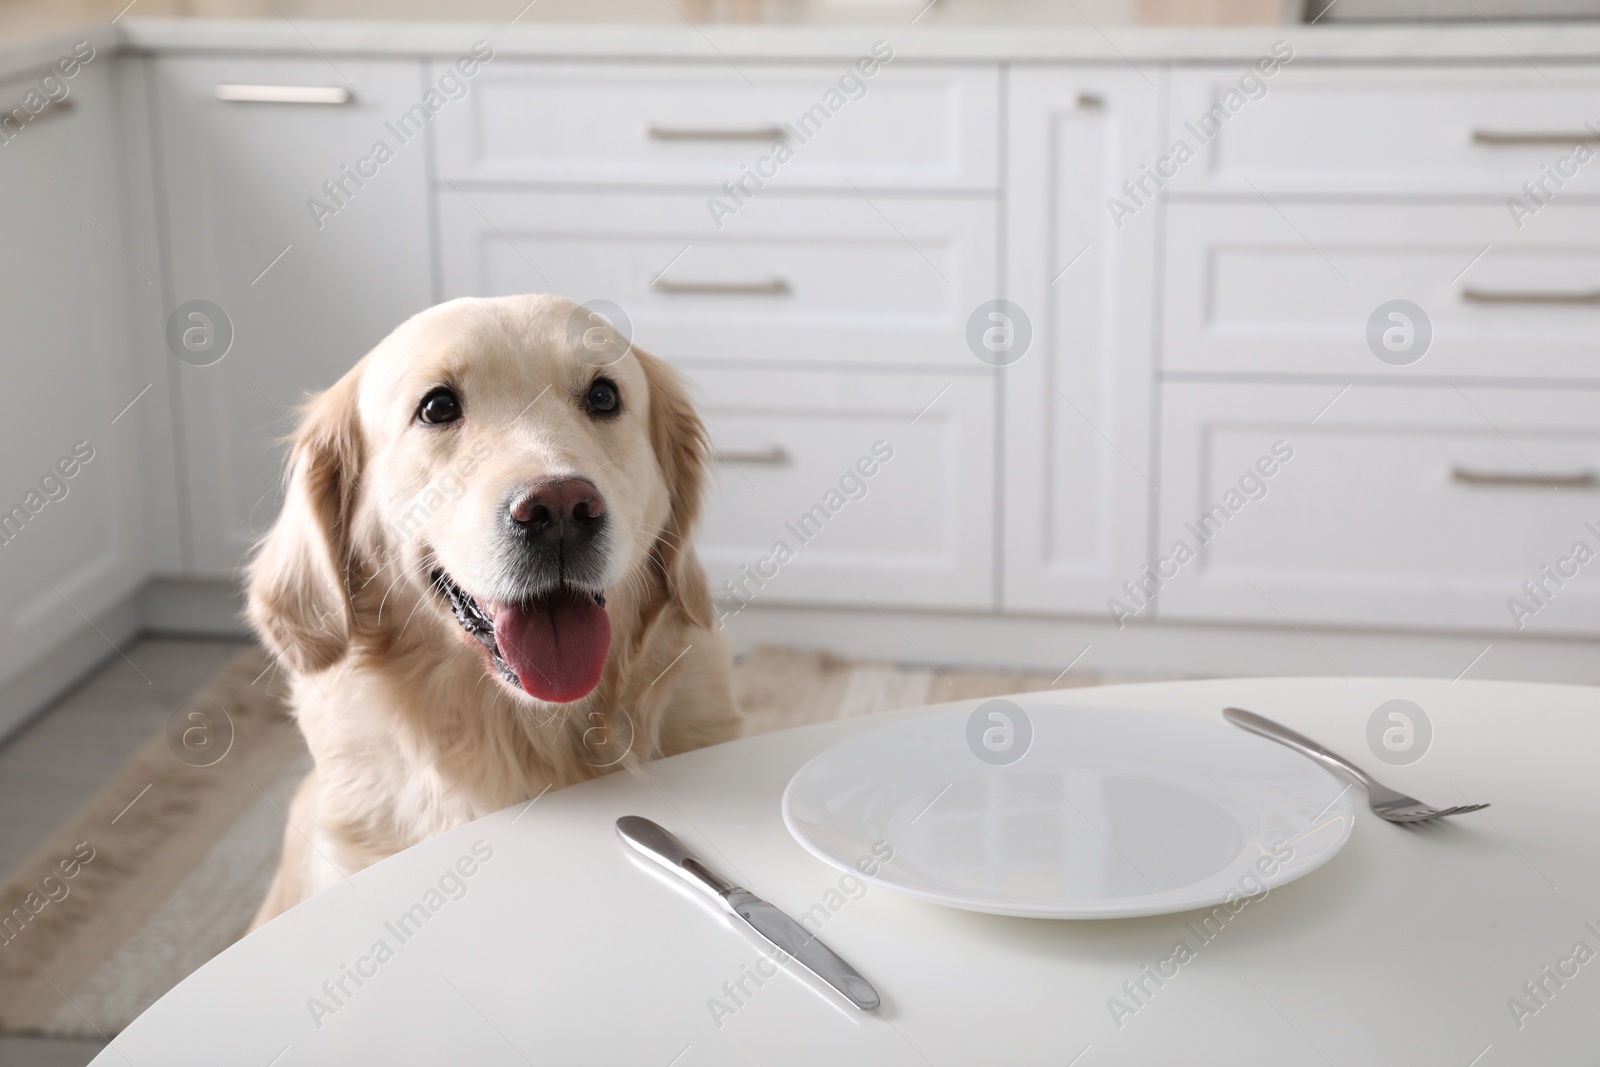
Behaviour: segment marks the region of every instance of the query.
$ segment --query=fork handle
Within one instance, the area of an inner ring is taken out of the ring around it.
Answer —
[[[1358,766],[1307,737],[1275,721],[1244,709],[1229,707],[1224,709],[1224,716],[1235,725],[1278,742],[1353,778],[1371,792],[1377,783]]]

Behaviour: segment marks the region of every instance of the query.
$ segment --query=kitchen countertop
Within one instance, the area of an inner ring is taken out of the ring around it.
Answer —
[[[1111,63],[1174,61],[1254,61],[1279,40],[1291,41],[1297,61],[1497,61],[1525,65],[1531,59],[1600,59],[1600,24],[1543,24],[1185,27],[928,23],[926,18],[911,26],[908,18],[900,22],[754,25],[703,24],[653,25],[629,24],[393,22],[205,19],[126,19],[120,25],[129,46],[150,51],[241,49],[310,53],[314,47],[330,53],[451,54],[478,38],[491,40],[500,55],[689,59],[849,59],[880,38],[894,45],[897,60],[1023,60]]]
[[[1600,59],[1600,23],[1499,22],[1358,25],[1150,26],[1134,24],[1135,0],[1082,0],[1066,5],[1035,0],[941,0],[922,11],[920,0],[707,0],[540,0],[521,8],[522,0],[459,0],[446,8],[416,0],[327,0],[316,5],[317,15],[367,16],[380,8],[386,17],[313,18],[291,0],[71,0],[45,5],[28,0],[0,9],[0,77],[17,77],[51,62],[76,40],[142,52],[233,51],[309,54],[439,55],[455,54],[476,39],[489,39],[501,55],[539,57],[655,58],[673,60],[850,59],[881,38],[894,45],[897,61],[1068,61],[1112,64],[1170,62],[1249,62],[1285,38],[1295,47],[1296,61],[1502,62],[1507,64]],[[686,18],[699,12],[729,17],[744,14],[761,21],[695,21]]]
[[[95,48],[97,55],[109,55],[124,46],[125,38],[119,27],[107,22],[83,27],[73,31],[59,31],[44,33],[28,39],[0,43],[0,81],[18,83],[34,80],[59,59],[72,53],[75,42],[87,41]],[[26,86],[18,86],[18,92],[7,91],[0,107],[12,107],[20,102],[20,90]]]

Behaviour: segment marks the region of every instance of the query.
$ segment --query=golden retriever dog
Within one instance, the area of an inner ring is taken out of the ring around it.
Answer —
[[[316,765],[291,802],[281,865],[253,925],[257,926],[350,873],[461,823],[610,770],[732,738],[740,731],[729,690],[729,656],[715,629],[708,583],[690,544],[707,474],[708,438],[676,371],[626,342],[602,318],[550,295],[456,300],[422,312],[399,327],[333,386],[309,402],[293,442],[284,506],[248,568],[248,616],[256,632],[290,674],[292,707]]]

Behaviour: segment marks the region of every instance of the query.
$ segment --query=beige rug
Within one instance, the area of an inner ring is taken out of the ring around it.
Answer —
[[[225,709],[235,729],[231,750],[213,767],[195,767],[177,758],[166,734],[151,739],[126,768],[0,887],[0,903],[15,910],[0,915],[0,1032],[110,1038],[185,976],[240,937],[263,896],[277,861],[289,797],[310,763],[298,733],[284,711],[278,672],[267,672],[264,654],[252,650],[232,662],[195,697]],[[942,670],[842,660],[825,654],[759,646],[736,665],[735,695],[751,734],[929,703],[1099,682],[1092,678],[1053,679],[1050,675]]]

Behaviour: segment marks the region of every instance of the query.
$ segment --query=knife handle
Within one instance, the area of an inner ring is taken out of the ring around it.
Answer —
[[[623,816],[616,821],[616,832],[623,842],[654,862],[665,868],[725,905],[727,894],[740,891],[740,887],[728,880],[705,864],[671,833],[651,820],[637,816]]]

